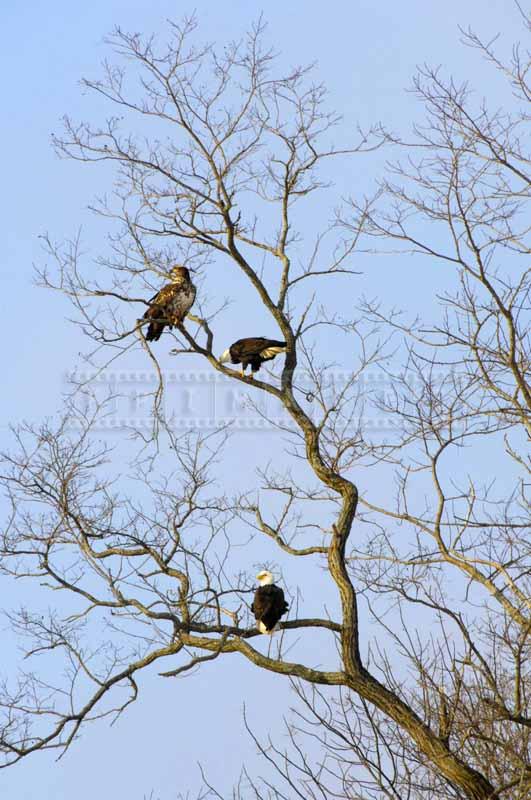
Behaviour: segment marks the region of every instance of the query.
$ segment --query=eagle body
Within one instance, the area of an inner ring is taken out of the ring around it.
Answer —
[[[251,365],[252,373],[258,371],[263,363],[273,359],[279,354],[286,351],[286,342],[260,337],[247,337],[239,340],[233,343],[221,356],[219,360],[223,363],[241,364],[241,371],[243,375],[247,367]]]
[[[285,600],[285,596],[282,588],[272,583],[273,577],[268,571],[260,573],[257,577],[261,585],[256,590],[251,608],[256,620],[258,629],[263,633],[272,634],[277,624],[282,616],[287,613],[289,607]]]
[[[158,341],[166,325],[170,328],[181,325],[183,321],[194,302],[196,295],[196,289],[191,281],[188,268],[177,266],[170,271],[171,282],[167,284],[153,297],[147,310],[144,315],[144,319],[150,320],[146,335],[146,341]]]

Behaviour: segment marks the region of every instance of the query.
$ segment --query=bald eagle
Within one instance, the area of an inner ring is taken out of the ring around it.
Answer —
[[[251,608],[257,622],[257,626],[260,632],[270,634],[274,632],[275,627],[282,616],[287,613],[289,607],[285,600],[284,591],[273,583],[273,574],[265,569],[256,576],[260,585],[256,590]]]
[[[229,363],[236,364],[241,363],[241,374],[244,375],[246,368],[250,365],[253,373],[259,370],[262,364],[266,361],[274,359],[276,355],[286,351],[286,342],[259,337],[251,337],[238,340],[234,343],[226,350],[222,354],[218,360],[222,363]]]
[[[180,326],[194,302],[197,290],[190,280],[189,270],[182,266],[174,266],[169,273],[171,282],[167,284],[150,300],[149,307],[142,318],[150,320],[146,335],[146,341],[158,341],[165,327],[173,328],[175,326]]]

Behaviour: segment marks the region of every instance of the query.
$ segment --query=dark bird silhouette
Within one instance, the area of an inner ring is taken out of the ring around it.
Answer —
[[[284,591],[273,583],[273,574],[265,569],[256,576],[260,585],[256,590],[253,602],[251,606],[251,610],[254,614],[257,624],[258,629],[263,633],[272,634],[277,624],[282,616],[287,613],[289,607],[285,600]]]
[[[145,337],[147,341],[158,341],[166,325],[171,329],[175,326],[180,326],[194,302],[196,295],[196,289],[191,281],[189,270],[182,266],[174,266],[169,273],[171,282],[165,285],[150,301],[149,307],[142,318],[150,320]]]
[[[238,340],[234,343],[226,350],[222,354],[218,360],[223,363],[241,364],[241,374],[244,375],[246,368],[250,365],[253,373],[259,370],[262,364],[266,361],[272,360],[279,354],[286,351],[286,342],[260,337],[251,337]]]

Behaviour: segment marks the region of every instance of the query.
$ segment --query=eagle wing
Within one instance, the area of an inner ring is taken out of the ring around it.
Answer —
[[[146,341],[157,341],[160,337],[166,325],[171,323],[171,311],[175,294],[177,287],[173,284],[167,284],[160,289],[150,302],[150,304],[144,315],[144,319],[152,320],[147,330],[146,337]]]
[[[239,360],[251,358],[257,354],[261,348],[267,344],[267,340],[262,337],[251,337],[236,341],[230,348],[231,355]]]
[[[164,317],[167,312],[169,306],[173,300],[177,287],[172,284],[167,284],[158,291],[150,301],[149,306],[144,315],[144,318],[151,319],[159,319]]]

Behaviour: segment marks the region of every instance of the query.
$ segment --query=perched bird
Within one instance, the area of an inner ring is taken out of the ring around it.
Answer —
[[[146,335],[146,341],[158,341],[166,325],[171,329],[175,326],[180,326],[194,302],[196,294],[196,289],[190,278],[189,270],[182,266],[174,266],[170,271],[171,282],[165,285],[149,302],[149,307],[142,318],[150,320]]]
[[[236,364],[241,363],[241,374],[244,375],[246,368],[250,365],[253,373],[259,370],[262,364],[266,361],[272,360],[279,354],[286,351],[286,342],[259,337],[251,337],[238,340],[234,343],[226,350],[222,354],[218,360],[222,363],[229,363]]]
[[[285,600],[284,591],[273,583],[273,574],[265,569],[256,576],[260,585],[256,590],[251,608],[257,622],[257,626],[261,633],[272,634],[278,622],[283,615],[287,613],[289,607]]]

